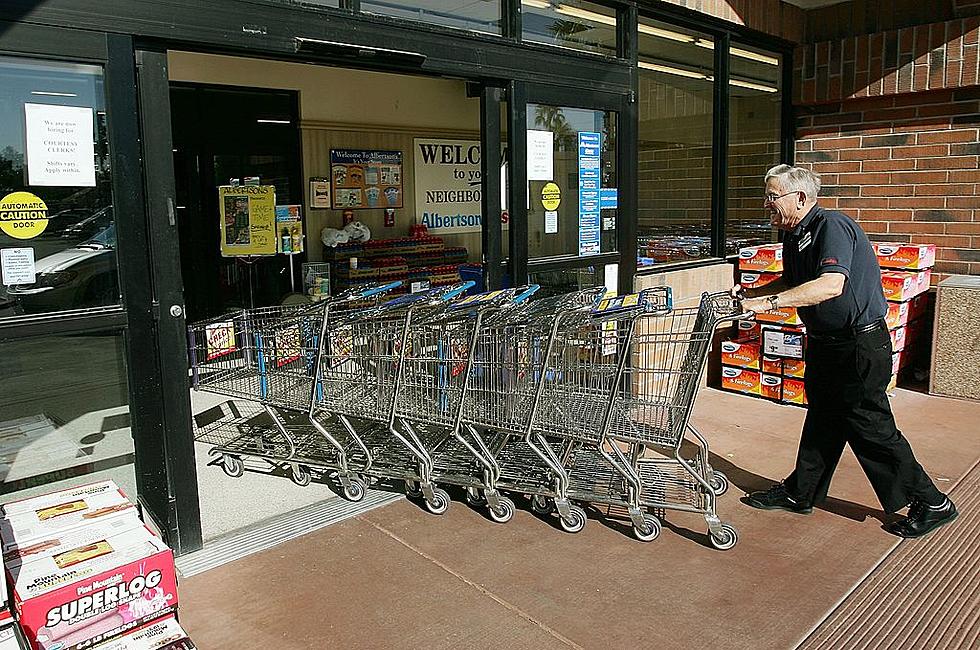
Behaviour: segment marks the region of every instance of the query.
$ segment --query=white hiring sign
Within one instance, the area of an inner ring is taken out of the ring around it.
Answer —
[[[26,152],[29,184],[36,186],[92,187],[96,185],[94,149],[94,121],[92,108],[26,103],[24,107],[26,124]]]

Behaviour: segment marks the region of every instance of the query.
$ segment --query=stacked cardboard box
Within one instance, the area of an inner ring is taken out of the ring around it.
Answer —
[[[720,347],[721,385],[724,389],[793,404],[807,404],[803,385],[804,360],[787,357],[791,350],[802,352],[806,344],[806,331],[794,307],[757,313],[755,322],[740,321]],[[932,265],[935,259],[935,244],[900,245],[873,243],[881,268],[882,288],[889,307],[886,318],[892,342],[893,354],[892,374],[889,389],[895,386],[898,374],[921,350],[928,322],[924,316],[928,302],[925,293],[929,288]],[[783,270],[782,244],[772,244],[743,249],[739,253],[738,281],[744,287],[750,289],[762,288],[780,278]]]
[[[169,622],[177,608],[176,574],[171,550],[145,526],[139,518],[133,505],[111,480],[5,504],[0,521],[3,559],[15,617],[28,647],[32,650],[71,650],[99,647],[101,642],[112,641],[112,649],[162,647],[138,643],[147,636],[144,630],[164,624],[174,637],[176,622]]]

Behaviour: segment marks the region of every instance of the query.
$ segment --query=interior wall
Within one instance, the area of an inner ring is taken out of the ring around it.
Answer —
[[[468,98],[464,81],[382,73],[314,65],[218,55],[170,51],[168,55],[170,81],[176,81],[299,91],[300,107],[308,258],[312,261],[322,260],[322,246],[319,240],[322,228],[342,226],[342,210],[309,210],[308,179],[313,176],[330,177],[330,148],[375,149],[401,151],[403,156],[403,208],[396,210],[395,226],[386,228],[383,223],[383,210],[355,210],[355,217],[370,226],[374,239],[407,236],[409,225],[415,222],[414,196],[413,139],[419,137],[480,140],[480,98]],[[481,234],[443,235],[447,246],[466,246],[471,260],[478,261],[481,255]]]

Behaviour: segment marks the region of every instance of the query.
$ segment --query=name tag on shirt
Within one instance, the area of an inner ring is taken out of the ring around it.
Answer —
[[[806,247],[810,245],[812,241],[812,233],[808,232],[800,239],[798,246],[798,251],[803,251]]]

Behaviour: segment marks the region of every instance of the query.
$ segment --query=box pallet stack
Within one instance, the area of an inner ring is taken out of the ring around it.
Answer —
[[[721,385],[723,389],[792,404],[806,405],[806,398],[803,386],[804,361],[766,354],[805,349],[806,331],[794,307],[758,313],[755,321],[745,321],[738,323],[727,340],[722,341],[719,351],[722,365]],[[907,366],[922,351],[928,322],[924,316],[928,302],[926,295],[935,258],[935,244],[921,244],[903,245],[872,243],[881,266],[882,288],[889,307],[886,318],[893,345],[893,367],[889,389],[895,386],[899,371]],[[739,283],[748,290],[764,287],[779,278],[783,272],[782,244],[773,244],[742,249],[739,255]]]
[[[196,648],[174,619],[177,608],[176,573],[171,550],[141,522],[133,505],[111,480],[9,503],[3,506],[0,528],[5,577],[9,585],[16,630],[24,645],[6,645],[0,630],[0,649],[25,647],[34,650],[78,650],[85,648],[120,650],[148,650],[158,648],[189,650]]]

